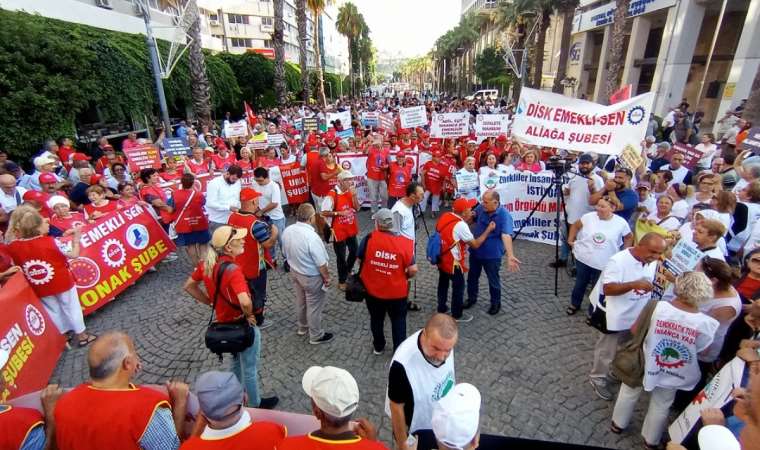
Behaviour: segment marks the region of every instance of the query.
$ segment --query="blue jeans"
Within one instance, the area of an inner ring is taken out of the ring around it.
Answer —
[[[243,386],[247,396],[247,406],[252,407],[258,407],[261,399],[258,389],[258,362],[260,354],[261,340],[261,334],[258,327],[252,327],[254,332],[254,343],[248,348],[242,352],[233,356],[232,366],[232,370]]]
[[[576,269],[576,276],[575,283],[571,295],[571,305],[576,308],[580,308],[588,285],[590,284],[593,286],[597,281],[602,271],[593,268],[585,264],[578,260],[575,261]]]
[[[446,313],[448,310],[447,303],[448,297],[449,283],[451,280],[452,288],[451,315],[456,319],[462,318],[465,281],[463,272],[460,267],[455,267],[453,275],[439,269],[439,275],[437,291],[438,302],[437,311],[440,313]]]
[[[272,259],[276,261],[276,255],[278,246],[282,253],[282,234],[286,226],[287,218],[283,217],[282,219],[272,219],[272,224],[277,227],[278,235],[277,239],[277,243],[271,248]]]
[[[502,259],[481,259],[470,255],[470,269],[468,273],[467,282],[468,303],[475,303],[478,296],[479,284],[479,280],[482,270],[485,269],[488,282],[491,305],[497,307],[501,305],[501,293],[500,276],[499,272]]]

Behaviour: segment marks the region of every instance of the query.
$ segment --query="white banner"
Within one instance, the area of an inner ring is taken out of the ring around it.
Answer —
[[[399,112],[400,117],[401,127],[407,129],[422,126],[426,126],[428,123],[426,110],[424,106],[420,105],[415,107],[401,108]]]
[[[236,122],[230,122],[226,124],[224,129],[226,138],[235,137],[244,137],[248,135],[248,123],[244,120]]]
[[[478,114],[476,117],[475,129],[478,140],[481,141],[488,137],[497,137],[502,134],[506,135],[508,132],[509,126],[511,122],[509,116],[505,114]]]
[[[328,112],[326,116],[327,122],[327,128],[333,127],[332,123],[336,120],[340,120],[342,125],[344,129],[351,128],[351,116],[350,109],[343,112]]]
[[[608,106],[548,92],[523,87],[512,126],[512,134],[525,143],[548,147],[585,152],[593,152],[611,155],[620,154],[627,145],[638,147],[645,135],[654,97],[651,92]]]
[[[470,115],[467,111],[463,113],[434,113],[432,116],[431,129],[430,136],[436,138],[455,138],[469,134],[469,119]]]
[[[380,114],[378,122],[379,122],[379,128],[392,132],[395,131],[395,126],[394,121],[392,115],[388,114]]]
[[[354,178],[353,180],[356,187],[358,201],[364,206],[369,206],[368,185],[367,187],[366,167],[367,155],[360,153],[336,153],[336,162],[345,170],[349,171],[353,174]]]
[[[281,134],[268,134],[267,139],[267,146],[270,147],[277,147],[282,143],[285,141],[284,136]]]
[[[500,173],[497,178],[485,181],[490,185],[495,184],[494,188],[500,195],[501,202],[510,213],[514,221],[514,232],[525,226],[518,238],[554,245],[555,240],[557,201],[557,194],[552,182],[552,171],[545,171],[535,174],[530,172],[510,171],[506,173]],[[542,196],[545,189],[551,189],[527,224],[527,218]]]
[[[732,392],[734,388],[739,387],[745,367],[744,361],[738,357],[735,357],[719,371],[705,387],[692,401],[675,421],[667,428],[671,440],[677,443],[682,442],[701,418],[701,411],[708,408],[721,408],[733,400]]]

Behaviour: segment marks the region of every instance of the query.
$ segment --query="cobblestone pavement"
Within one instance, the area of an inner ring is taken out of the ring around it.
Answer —
[[[480,284],[479,303],[467,312],[474,314],[473,322],[461,324],[459,342],[455,349],[457,381],[473,383],[482,392],[481,432],[625,449],[641,447],[642,400],[629,432],[619,436],[609,432],[613,403],[597,399],[587,379],[596,333],[584,324],[583,313],[568,318],[564,312],[573,282],[564,271],[560,271],[559,298],[553,296],[553,270],[546,267],[555,254],[552,246],[517,240],[515,247],[518,258],[523,262],[521,271],[515,275],[502,268],[503,308],[496,317],[487,316],[488,292],[484,273]],[[269,275],[268,316],[276,322],[264,332],[259,374],[264,395],[277,394],[280,398],[278,409],[304,413],[311,411],[309,400],[301,388],[301,375],[310,365],[330,365],[346,368],[359,382],[361,401],[357,415],[369,417],[377,427],[383,440],[391,443],[390,420],[383,413],[387,371],[391,355],[389,349],[381,356],[373,356],[368,314],[364,305],[346,302],[335,287],[331,288],[323,322],[326,330],[337,334],[331,343],[316,346],[308,345],[306,339],[297,335],[292,292],[287,274],[277,271]],[[176,262],[160,264],[158,272],[148,274],[116,300],[86,319],[89,330],[99,333],[115,329],[127,331],[133,338],[144,365],[137,381],[143,383],[161,383],[170,378],[185,380],[192,383],[201,372],[220,367],[217,358],[209,353],[202,342],[210,308],[196,303],[180,289],[191,269],[182,257]],[[409,313],[406,325],[409,334],[420,328],[435,309],[437,270],[420,257],[416,291],[424,311]],[[87,379],[86,350],[69,350],[61,358],[52,379],[68,387]],[[418,255],[424,255],[425,230],[418,229]],[[361,218],[365,234],[370,222],[369,213],[363,212]],[[390,343],[390,329],[386,321],[386,336]],[[330,271],[336,278],[334,261]]]

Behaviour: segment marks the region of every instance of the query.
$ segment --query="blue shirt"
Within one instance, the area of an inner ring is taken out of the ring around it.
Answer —
[[[623,189],[625,190],[615,192],[618,199],[619,199],[623,206],[622,210],[617,211],[614,213],[621,217],[627,221],[629,220],[638,205],[638,195],[633,190],[629,189]]]
[[[475,222],[472,227],[472,231],[475,238],[479,237],[486,229],[490,222],[495,222],[496,226],[486,238],[479,248],[470,248],[470,252],[473,257],[480,259],[499,259],[503,257],[505,250],[502,240],[502,234],[512,235],[513,231],[513,220],[510,214],[504,207],[500,207],[492,213],[487,213],[480,204],[473,211],[475,215]]]

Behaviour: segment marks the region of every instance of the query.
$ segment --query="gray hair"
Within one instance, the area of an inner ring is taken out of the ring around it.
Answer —
[[[296,218],[298,222],[308,222],[315,213],[315,209],[311,204],[307,203],[302,203],[297,209],[296,214]]]
[[[97,365],[91,365],[89,368],[90,377],[94,380],[98,380],[107,378],[115,373],[121,365],[124,360],[129,354],[129,349],[125,339],[114,339],[113,344],[107,357],[103,358]]]
[[[760,162],[754,161],[745,164],[745,169],[750,177],[753,179],[759,179],[760,177]]]
[[[674,292],[679,299],[692,306],[696,306],[713,298],[714,293],[712,283],[703,272],[687,272],[678,277],[675,282]]]

